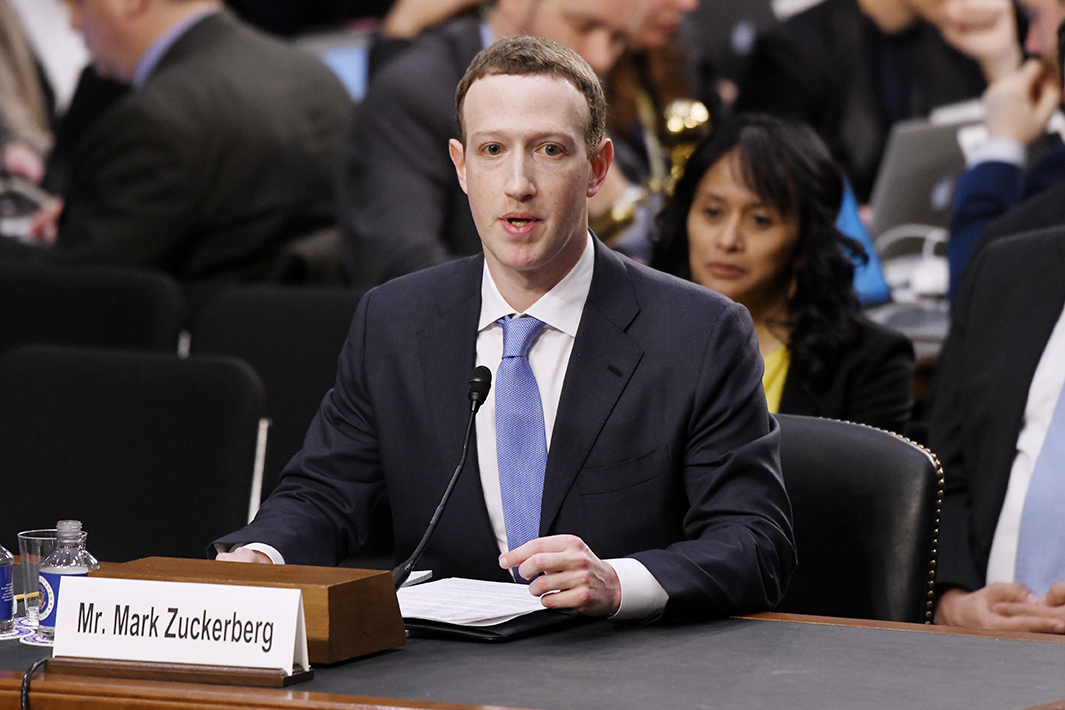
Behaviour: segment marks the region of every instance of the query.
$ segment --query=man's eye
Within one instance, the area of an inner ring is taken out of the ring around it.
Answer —
[[[560,146],[549,144],[544,147],[544,151],[546,155],[551,156],[556,156],[562,154],[562,150]]]
[[[503,149],[497,144],[491,144],[485,147],[485,152],[490,155],[499,155]]]

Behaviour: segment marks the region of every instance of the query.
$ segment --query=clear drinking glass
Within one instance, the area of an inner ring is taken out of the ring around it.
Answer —
[[[38,575],[40,562],[52,552],[57,544],[57,529],[38,529],[18,533],[19,549],[23,579],[24,600],[26,612],[26,625],[34,627],[38,626],[38,590],[39,586]]]

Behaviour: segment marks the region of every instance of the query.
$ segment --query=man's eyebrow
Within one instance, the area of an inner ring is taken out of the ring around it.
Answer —
[[[564,131],[544,131],[521,137],[522,141],[530,143],[542,142],[548,140],[567,145],[575,145],[578,139]],[[502,141],[513,135],[505,131],[483,130],[469,133],[469,141]]]

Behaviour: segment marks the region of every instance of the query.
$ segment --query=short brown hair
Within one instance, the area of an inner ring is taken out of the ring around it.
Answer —
[[[463,119],[463,109],[466,96],[473,83],[484,77],[498,75],[512,76],[543,75],[564,79],[574,85],[586,99],[590,117],[585,136],[589,156],[593,155],[596,148],[604,137],[607,111],[604,90],[594,71],[577,53],[562,45],[549,39],[522,35],[499,40],[476,55],[456,89],[456,110],[461,140],[465,146],[466,130]]]

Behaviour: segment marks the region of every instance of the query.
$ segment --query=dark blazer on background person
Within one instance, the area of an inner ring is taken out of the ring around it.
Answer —
[[[929,445],[941,460],[946,478],[939,537],[936,584],[975,590],[985,586],[990,549],[1007,488],[1032,378],[1052,331],[1065,307],[1065,229],[1057,227],[995,241],[982,250],[969,268],[953,308],[951,329],[940,356],[931,398]]]
[[[83,136],[74,161],[57,243],[47,254],[49,260],[61,264],[107,264],[162,268],[191,288],[208,289],[231,283],[267,279],[287,242],[334,223],[333,169],[352,102],[337,77],[313,56],[271,38],[222,11],[196,23],[168,49],[143,86],[115,102]]]
[[[905,336],[862,317],[858,342],[842,355],[833,368],[834,374],[826,390],[814,391],[790,372],[786,378],[779,407],[779,413],[831,418],[865,424],[905,435],[913,404],[914,352],[912,344]]]
[[[458,183],[448,151],[448,140],[459,137],[455,111],[455,90],[470,61],[484,47],[479,18],[464,16],[423,33],[396,56],[392,57],[373,77],[343,139],[337,203],[343,265],[346,277],[354,286],[371,287],[395,277],[459,257],[480,253],[481,245],[466,196]]]
[[[1018,204],[1014,205],[1003,214],[989,223],[984,223],[967,259],[961,264],[959,284],[964,282],[966,268],[987,245],[1002,238],[1065,224],[1065,180],[1059,180],[1050,184]],[[956,292],[959,287],[952,281],[951,285],[952,291]]]
[[[795,565],[790,510],[779,472],[777,425],[765,408],[759,352],[747,311],[711,291],[633,263],[595,241],[594,272],[560,396],[545,474],[540,535],[568,533],[579,535],[600,558],[631,556],[641,561],[669,594],[665,617],[723,615],[775,606]],[[399,278],[369,292],[362,300],[341,356],[337,381],[312,424],[303,446],[250,526],[217,542],[224,545],[262,541],[277,548],[290,563],[332,565],[354,552],[365,539],[370,505],[386,486],[393,513],[397,560],[406,558],[420,539],[458,461],[468,413],[467,381],[474,364],[484,258],[475,256]],[[479,478],[475,444],[470,445],[470,458],[419,566],[439,577],[455,576],[506,581]]]
[[[1016,234],[1062,223],[1065,219],[1065,206],[1060,188],[1050,203],[1034,200],[1050,187],[1065,181],[1065,146],[1058,145],[1046,153],[1027,171],[1016,165],[999,161],[982,162],[970,167],[959,179],[956,186],[947,253],[950,270],[950,296],[952,301],[961,283],[966,265],[983,242],[982,236],[987,231],[1001,236]],[[1052,205],[1050,215],[1043,214],[1044,205]],[[1011,220],[1006,217],[1015,214]]]
[[[757,38],[741,82],[735,111],[762,111],[809,124],[823,138],[851,181],[860,204],[868,202],[892,123],[880,95],[877,45],[890,41],[861,10],[855,0],[825,0],[775,26]],[[934,26],[923,22],[896,37],[912,63],[912,86],[907,114],[898,118],[923,117],[936,107],[980,96],[986,84],[978,64],[947,45]]]

